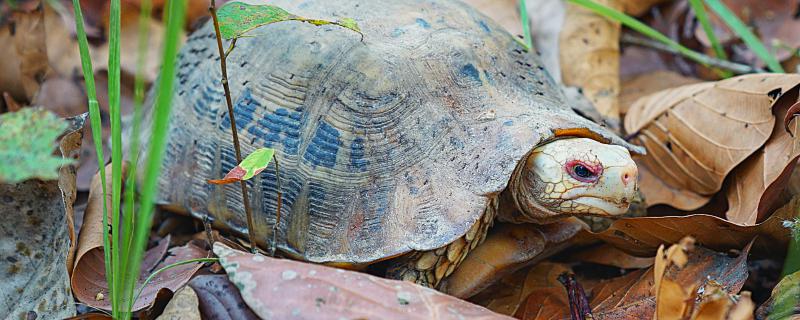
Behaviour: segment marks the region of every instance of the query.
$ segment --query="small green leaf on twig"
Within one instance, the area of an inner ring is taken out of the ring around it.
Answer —
[[[279,7],[271,5],[251,5],[239,2],[230,2],[220,8],[217,13],[220,23],[220,32],[223,38],[227,40],[244,37],[246,33],[259,27],[278,22],[287,21],[298,21],[310,23],[316,25],[336,25],[356,32],[361,34],[361,30],[353,18],[344,18],[337,21],[333,21],[318,19],[310,19],[295,15]]]
[[[209,183],[214,184],[226,184],[250,179],[251,178],[265,169],[272,159],[274,154],[274,149],[268,148],[261,148],[248,155],[241,163],[226,174],[224,178],[215,180],[208,180]]]
[[[72,160],[53,155],[56,140],[68,126],[66,122],[50,112],[37,108],[23,108],[19,111],[0,114],[0,154],[0,182],[9,183],[14,183],[33,178],[48,180],[58,178],[58,167],[72,162]]]

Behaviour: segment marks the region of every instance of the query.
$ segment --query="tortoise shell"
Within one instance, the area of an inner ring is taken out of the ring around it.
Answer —
[[[459,1],[313,0],[305,1],[268,1],[304,17],[331,19],[353,17],[365,36],[334,26],[318,27],[298,22],[277,23],[253,31],[258,37],[240,39],[228,60],[228,72],[243,155],[263,146],[276,149],[282,187],[282,214],[276,239],[278,248],[294,257],[314,262],[364,264],[416,251],[430,250],[447,244],[460,237],[479,219],[490,198],[502,192],[516,166],[536,146],[561,136],[579,135],[627,147],[630,151],[641,152],[609,131],[579,116],[564,103],[563,95],[537,58],[495,22]],[[246,235],[246,222],[239,185],[211,186],[206,180],[220,178],[237,164],[231,139],[230,122],[225,103],[215,37],[211,23],[207,24],[191,35],[181,53],[167,149],[160,184],[160,203],[189,211],[193,216],[210,218],[216,226]],[[277,201],[274,163],[248,183],[257,232],[262,245],[271,242]]]

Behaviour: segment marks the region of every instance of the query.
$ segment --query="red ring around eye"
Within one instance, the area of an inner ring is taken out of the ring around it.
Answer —
[[[591,183],[597,181],[602,173],[603,169],[602,165],[596,164],[592,164],[584,162],[580,160],[569,160],[565,165],[565,171],[568,172],[571,177],[579,181],[587,183]]]

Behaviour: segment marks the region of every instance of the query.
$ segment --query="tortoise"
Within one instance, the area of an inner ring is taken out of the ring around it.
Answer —
[[[637,168],[630,155],[645,152],[601,126],[580,116],[565,101],[559,86],[551,79],[536,53],[527,49],[496,23],[462,2],[451,0],[389,0],[291,1],[278,0],[268,2],[303,16],[320,18],[353,17],[365,36],[333,26],[318,27],[298,22],[277,23],[257,30],[259,36],[240,40],[228,60],[229,80],[243,155],[263,146],[276,149],[282,193],[281,214],[274,245],[282,254],[296,259],[358,269],[380,262],[388,264],[386,275],[436,288],[483,239],[495,220],[517,223],[549,223],[572,215],[615,216],[625,212],[637,188]],[[209,22],[189,36],[179,55],[179,67],[158,204],[212,221],[214,226],[242,236],[248,233],[239,185],[211,186],[206,180],[220,178],[237,165],[231,140],[230,121],[225,103],[213,26]],[[260,246],[272,245],[278,186],[274,164],[247,182]]]

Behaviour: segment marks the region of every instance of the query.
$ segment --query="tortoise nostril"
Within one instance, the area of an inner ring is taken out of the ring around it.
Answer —
[[[631,174],[627,172],[625,172],[622,176],[621,178],[624,185],[627,185],[631,180]]]

